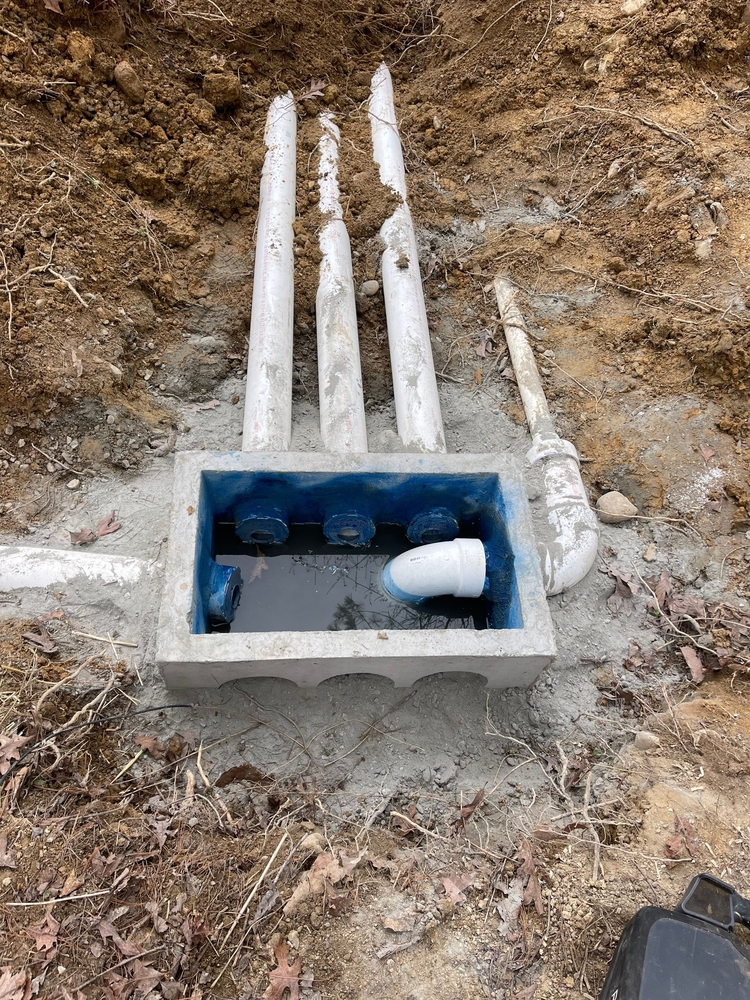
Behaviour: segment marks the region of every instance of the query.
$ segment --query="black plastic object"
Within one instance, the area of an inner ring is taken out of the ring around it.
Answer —
[[[750,925],[750,902],[744,899],[729,885],[711,875],[703,874],[693,879],[678,909],[672,911],[658,907],[647,907],[640,910],[624,929],[614,955],[599,1000],[750,1000],[750,950],[736,939],[732,929],[736,920]]]

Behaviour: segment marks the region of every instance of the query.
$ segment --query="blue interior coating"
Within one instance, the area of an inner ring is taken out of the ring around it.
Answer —
[[[505,525],[513,516],[514,497],[503,497],[498,476],[490,473],[466,474],[308,473],[278,473],[262,471],[225,472],[205,471],[201,474],[200,496],[197,504],[199,521],[195,563],[194,598],[191,631],[198,634],[209,632],[208,611],[214,562],[214,524],[218,521],[234,521],[240,505],[252,504],[255,509],[280,512],[285,524],[324,524],[335,515],[353,511],[375,524],[396,524],[406,528],[416,516],[429,509],[442,509],[456,519],[464,537],[479,537],[485,545],[489,585],[485,592],[490,604],[489,627],[498,629],[523,628],[514,561]]]

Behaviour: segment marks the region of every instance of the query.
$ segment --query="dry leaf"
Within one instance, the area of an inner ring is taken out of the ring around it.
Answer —
[[[460,816],[462,820],[470,818],[483,801],[485,796],[485,789],[481,788],[476,794],[473,800],[468,804],[460,809]]]
[[[32,990],[30,973],[26,971],[14,974],[10,967],[5,966],[0,969],[0,1000],[29,1000]]]
[[[704,446],[700,446],[700,452],[704,462],[708,463],[711,458],[716,455],[716,451],[710,447]]]
[[[685,859],[686,854],[693,858],[699,853],[700,844],[695,830],[691,823],[688,819],[676,815],[674,819],[674,831],[671,837],[665,842],[665,855],[671,859]],[[674,866],[669,863],[669,867]]]
[[[0,735],[0,775],[5,775],[10,769],[12,762],[20,759],[22,748],[31,741],[31,737],[20,736],[18,733],[11,736],[6,736]]]
[[[97,536],[90,528],[84,528],[78,531],[69,531],[70,539],[72,545],[86,545],[96,540]]]
[[[283,910],[285,917],[294,912],[302,901],[312,895],[321,894],[325,891],[327,884],[333,885],[337,883],[352,871],[364,856],[365,851],[355,858],[349,858],[341,853],[341,863],[329,852],[322,852],[316,859],[312,866],[295,889]]]
[[[250,583],[260,578],[263,571],[268,569],[269,567],[264,558],[263,554],[258,546],[256,546],[256,558],[249,576],[246,582]]]
[[[15,859],[11,852],[7,848],[7,834],[3,833],[0,836],[0,868],[15,869],[17,866]]]
[[[44,920],[40,925],[30,926],[26,928],[26,933],[35,940],[37,952],[42,950],[46,953],[54,950],[57,945],[57,935],[61,924],[52,916],[51,912],[47,912]]]
[[[607,574],[615,580],[615,587],[614,591],[607,601],[607,606],[613,616],[616,616],[623,607],[627,608],[628,616],[632,611],[631,602],[633,597],[639,590],[638,584],[632,581],[629,575],[614,567],[607,566]]]
[[[124,957],[129,958],[135,957],[141,955],[141,950],[134,942],[123,940],[116,928],[111,922],[102,919],[96,925],[104,941],[110,938]]]
[[[155,837],[160,851],[166,842],[167,836],[176,836],[176,831],[170,829],[170,826],[173,821],[174,817],[169,817],[159,820],[153,818],[149,820],[149,824],[153,827]]]
[[[40,622],[43,622],[51,620],[63,620],[65,616],[65,612],[61,609],[57,609],[53,611],[40,616],[37,620]]]
[[[499,933],[506,937],[516,929],[524,895],[523,878],[517,875],[511,882],[507,884],[495,881],[493,885],[502,895],[501,900],[495,904],[500,917]]]
[[[660,611],[665,612],[669,610],[671,597],[673,592],[673,587],[667,570],[665,568],[658,579],[652,578],[646,578],[646,583],[654,590],[655,598],[651,597],[647,604],[647,608],[657,613]]]
[[[159,904],[156,902],[147,902],[144,907],[147,912],[151,916],[154,929],[158,934],[162,934],[166,932],[168,928],[167,922],[159,914]]]
[[[477,385],[481,385],[483,381],[483,375],[481,369],[477,368],[474,373],[474,380]]]
[[[475,351],[478,357],[484,358],[493,353],[494,340],[489,330],[482,330],[479,335],[479,342],[475,346]]]
[[[691,646],[682,646],[680,651],[690,670],[692,681],[697,685],[701,683],[705,678],[705,668],[699,655]]]
[[[155,735],[149,736],[145,734],[135,738],[134,742],[156,760],[163,760],[167,752],[167,748]]]
[[[63,13],[59,0],[43,0],[44,6],[45,8],[54,12],[62,15]]]
[[[304,93],[300,95],[300,100],[308,100],[323,96],[323,89],[326,85],[324,79],[317,80],[313,79],[308,88]]]
[[[414,832],[414,826],[405,819],[398,817],[393,817],[393,821],[392,825],[396,833],[402,837]],[[412,803],[405,811],[405,816],[412,820],[416,820],[417,810],[416,803]]]
[[[38,633],[23,633],[22,638],[45,653],[51,654],[58,652],[58,647],[45,627],[39,622],[37,622]]]
[[[476,876],[472,874],[462,875],[445,877],[441,878],[447,897],[453,905],[465,902],[466,898],[462,890],[466,888],[472,884]]]
[[[200,939],[209,937],[210,932],[208,926],[201,916],[193,915],[186,918],[181,928],[185,939],[187,948],[192,948],[195,943],[200,941]]]
[[[704,617],[706,613],[705,601],[697,597],[689,595],[681,595],[671,599],[669,608],[671,616],[679,616]]]
[[[412,932],[416,924],[417,917],[415,913],[410,912],[400,916],[384,917],[381,921],[383,927],[396,933]]]
[[[215,783],[216,787],[222,788],[233,782],[246,781],[253,783],[265,785],[272,783],[273,779],[267,775],[264,775],[259,769],[248,763],[244,763],[227,770],[222,773]]]
[[[110,514],[100,520],[97,524],[96,533],[96,537],[99,538],[117,531],[121,528],[121,523],[116,522],[116,512],[113,510]]]
[[[303,959],[299,956],[291,966],[288,961],[289,949],[287,944],[281,943],[276,946],[274,952],[277,963],[277,968],[271,971],[269,977],[270,981],[269,986],[263,996],[268,1000],[281,1000],[285,992],[289,990],[289,1000],[299,1000],[299,978]]]

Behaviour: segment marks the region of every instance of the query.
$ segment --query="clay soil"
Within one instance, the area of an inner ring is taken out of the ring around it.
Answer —
[[[502,336],[488,282],[502,270],[519,288],[560,429],[580,448],[590,495],[621,488],[647,516],[675,517],[677,529],[724,541],[718,562],[738,595],[747,596],[750,308],[750,9],[743,0],[653,0],[491,3],[484,0],[307,0],[157,0],[153,3],[0,0],[0,523],[5,532],[45,524],[72,478],[125,476],[171,449],[184,431],[184,404],[209,402],[222,380],[245,372],[263,127],[270,99],[289,88],[300,114],[296,226],[295,404],[317,398],[314,303],[317,280],[316,115],[331,109],[343,131],[341,180],[357,283],[379,276],[377,230],[393,204],[371,164],[366,104],[371,73],[385,59],[393,74],[438,372],[444,382],[498,395],[519,425],[523,415],[502,365]],[[325,785],[248,772],[220,783],[191,732],[160,742],[145,716],[140,743],[119,719],[92,735],[58,734],[89,703],[114,715],[131,711],[131,673],[97,658],[84,667],[88,695],[58,683],[81,663],[73,648],[46,657],[20,638],[33,622],[3,628],[1,731],[24,734],[20,751],[52,736],[1,788],[0,871],[3,923],[0,996],[18,998],[205,998],[516,997],[597,997],[616,938],[638,904],[675,902],[698,863],[748,890],[747,621],[731,610],[713,631],[722,655],[699,691],[652,677],[628,695],[599,678],[608,735],[598,742],[525,746],[502,736],[504,759],[537,761],[545,776],[544,806],[487,835],[508,787],[491,788],[474,807],[442,796],[438,821],[415,824],[413,812],[329,825]],[[358,296],[367,411],[387,411],[392,397],[382,299]],[[608,783],[610,804],[588,813],[590,774]],[[674,485],[685,472],[704,485],[686,499]],[[633,733],[644,730],[659,738],[647,753],[633,749]],[[283,909],[302,883],[312,892],[292,913]],[[659,404],[676,399],[673,418],[664,424]],[[711,461],[729,470],[714,490]]]

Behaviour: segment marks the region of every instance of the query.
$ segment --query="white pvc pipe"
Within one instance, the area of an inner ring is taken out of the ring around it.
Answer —
[[[410,603],[432,597],[447,595],[466,598],[478,598],[484,590],[486,575],[486,558],[483,544],[480,539],[461,538],[450,541],[428,544],[400,554],[388,563],[383,571],[382,580],[384,589],[397,600]]]
[[[581,476],[578,455],[572,443],[561,439],[555,429],[539,377],[535,359],[529,343],[522,314],[515,302],[515,288],[505,279],[499,276],[494,281],[495,292],[514,371],[517,380],[532,438],[532,445],[527,455],[528,462],[543,461],[543,499],[550,528],[550,539],[537,544],[547,593],[551,596],[566,591],[582,580],[592,568],[597,555],[599,535],[598,521],[590,506]]]
[[[265,132],[266,153],[261,179],[244,417],[242,451],[288,450],[291,442],[292,412],[292,365],[294,302],[293,226],[296,208],[296,112],[292,93],[274,98],[268,113]]]
[[[316,305],[320,418],[321,434],[326,450],[339,453],[367,451],[367,438],[357,326],[357,318],[350,243],[339,198],[338,165],[339,131],[330,112],[319,117],[322,133],[319,143],[320,156],[319,173],[319,210],[326,220],[320,232],[319,243],[322,255]]]
[[[154,571],[154,564],[138,558],[76,551],[43,549],[39,547],[3,546],[0,550],[0,591],[34,588],[44,588],[57,584],[64,584],[81,577],[100,584],[115,584],[123,586],[135,586]]]
[[[446,448],[418,257],[418,252],[412,217],[406,201],[405,171],[395,112],[391,77],[387,65],[381,64],[372,79],[369,106],[374,158],[379,167],[381,183],[395,192],[402,202],[380,228],[380,236],[384,244],[382,259],[382,276],[394,388],[398,432],[405,446],[412,450],[427,452],[445,452]]]

